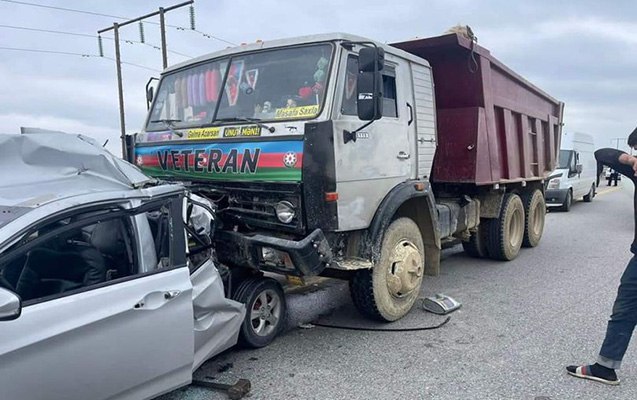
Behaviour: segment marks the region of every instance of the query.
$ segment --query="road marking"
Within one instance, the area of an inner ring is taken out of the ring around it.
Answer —
[[[623,187],[617,186],[619,187],[614,187],[606,189],[603,190],[596,193],[597,196],[605,194],[614,192],[619,190]]]

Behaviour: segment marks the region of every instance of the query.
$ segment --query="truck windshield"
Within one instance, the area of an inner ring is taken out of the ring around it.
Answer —
[[[146,131],[199,127],[223,121],[239,121],[243,119],[280,120],[317,117],[322,107],[325,95],[325,86],[332,58],[332,44],[319,44],[234,55],[230,58],[216,60],[181,70],[163,77],[146,127]]]
[[[571,156],[573,152],[574,151],[568,150],[560,150],[558,158],[559,165],[558,168],[561,169],[569,169],[571,164]]]

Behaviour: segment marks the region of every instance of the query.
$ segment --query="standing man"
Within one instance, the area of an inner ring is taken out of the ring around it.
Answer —
[[[591,365],[571,366],[566,367],[568,374],[577,377],[596,381],[612,385],[620,384],[615,370],[619,369],[624,355],[627,349],[634,329],[637,324],[637,257],[633,256],[629,262],[621,278],[617,296],[613,307],[612,314],[607,326],[607,332],[596,363]],[[598,150],[594,153],[598,163],[598,172],[601,172],[601,166],[606,165],[630,179],[637,185],[637,158],[619,150],[607,148]],[[637,256],[637,190],[635,190],[634,199],[635,237],[630,249],[633,254]],[[637,148],[637,127],[628,138],[628,145],[632,148]]]
[[[608,186],[611,186],[611,184],[614,180],[614,186],[617,186],[618,179],[619,177],[619,173],[613,169],[610,170],[610,175],[608,179]]]

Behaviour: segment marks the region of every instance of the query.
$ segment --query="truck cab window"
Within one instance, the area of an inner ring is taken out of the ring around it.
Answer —
[[[358,56],[350,55],[347,60],[344,89],[341,106],[341,113],[344,115],[357,115],[356,93],[358,69]],[[396,87],[395,68],[385,65],[382,72],[383,86],[383,116],[396,118],[398,116],[397,111],[397,92]]]

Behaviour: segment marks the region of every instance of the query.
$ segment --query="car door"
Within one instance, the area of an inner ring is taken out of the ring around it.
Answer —
[[[95,235],[95,222],[121,221],[130,237],[124,241],[132,263],[130,273],[125,267],[118,274],[116,266],[109,270],[109,278],[102,282],[51,295],[25,300],[21,317],[12,321],[0,322],[0,389],[2,399],[10,400],[17,399],[41,400],[48,399],[147,399],[190,382],[193,357],[193,327],[192,288],[189,271],[182,256],[164,252],[170,259],[162,269],[157,266],[162,254],[156,254],[153,267],[135,244],[138,230],[130,213],[115,212],[86,219],[87,226],[76,223],[82,234]],[[27,255],[23,270],[40,268],[43,263],[29,265],[36,248],[47,254],[70,254],[66,247],[61,251],[51,250],[47,238],[58,238],[68,234],[70,222],[44,235],[41,230],[36,236],[41,236],[23,246]],[[168,226],[177,225],[181,218],[172,218],[170,210],[177,211],[177,198],[161,205],[159,212],[172,219]],[[105,260],[111,257],[106,253],[112,241],[105,240],[102,245],[90,239],[87,247],[98,250]],[[183,240],[183,235],[173,235],[178,240]],[[19,281],[16,290],[25,288]],[[17,255],[23,250],[19,248],[14,250]]]

